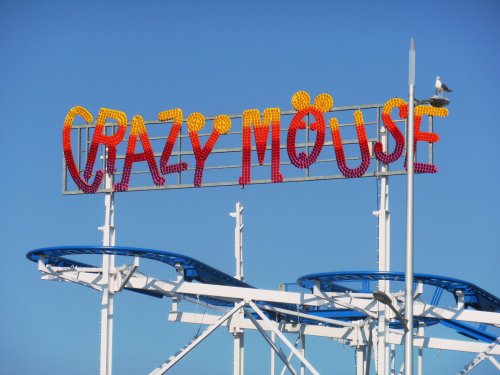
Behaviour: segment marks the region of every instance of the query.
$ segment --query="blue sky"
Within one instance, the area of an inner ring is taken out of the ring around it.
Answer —
[[[73,105],[84,105],[95,117],[102,106],[153,120],[162,109],[180,107],[187,113],[198,111],[210,115],[274,106],[289,111],[291,94],[302,89],[314,95],[328,91],[338,105],[382,103],[393,97],[407,95],[409,38],[415,38],[417,55],[416,97],[431,96],[436,74],[454,90],[448,118],[439,120],[436,131],[441,137],[434,150],[439,174],[415,176],[415,271],[466,279],[498,296],[499,228],[498,115],[500,4],[496,1],[419,1],[411,7],[400,2],[200,1],[79,1],[4,1],[0,4],[0,92],[2,181],[0,235],[2,243],[0,333],[0,374],[89,374],[99,372],[99,294],[76,285],[41,281],[35,265],[25,259],[25,252],[43,246],[101,244],[101,233],[97,231],[104,218],[103,196],[62,196],[61,191],[61,130],[66,113]],[[291,184],[132,193],[119,194],[116,199],[117,244],[173,251],[193,257],[233,274],[233,221],[228,214],[239,200],[245,207],[245,272],[248,283],[269,289],[312,272],[376,269],[377,223],[371,212],[376,209],[376,186],[373,178]],[[116,302],[114,373],[119,374],[147,373],[191,339],[199,327],[166,322],[170,302],[125,294],[119,295]],[[223,330],[194,351],[172,374],[208,373],[229,374],[232,368],[232,340]],[[392,270],[404,270],[405,228],[405,177],[391,178]],[[312,341],[313,361],[321,373],[328,373],[334,365],[340,374],[353,374],[353,350],[327,340]],[[427,351],[427,369],[452,374],[473,358],[469,355]],[[267,372],[267,346],[254,332],[247,340],[247,374]],[[490,363],[480,369],[483,374],[496,373]]]

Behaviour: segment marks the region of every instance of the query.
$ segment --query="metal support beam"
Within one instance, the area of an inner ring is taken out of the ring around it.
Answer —
[[[304,328],[302,325],[299,334],[299,339],[301,347],[301,353],[305,358],[306,344],[306,337],[304,333]],[[301,375],[305,375],[305,364],[303,363],[301,363],[301,367],[300,372]]]
[[[268,328],[275,332],[277,336],[281,339],[298,358],[314,375],[319,375],[319,373],[309,362],[287,339],[270,321],[267,317],[259,308],[255,303],[250,300],[246,303],[258,314],[260,318],[268,324]]]
[[[359,346],[355,348],[355,357],[356,375],[365,375],[365,364],[366,358],[365,360],[366,351],[366,347],[362,346]]]
[[[237,202],[235,212],[230,213],[231,217],[235,218],[234,243],[235,258],[236,262],[235,278],[242,281],[244,280],[243,263],[243,219],[242,215],[244,207],[242,206],[240,202]],[[244,334],[243,330],[238,329],[238,332],[233,333],[233,349],[233,360],[234,366],[233,371],[233,375],[244,375]]]
[[[103,290],[101,302],[101,339],[100,362],[100,375],[112,375],[112,354],[113,332],[114,296],[113,277],[115,265],[115,255],[104,254],[102,267],[103,269]],[[105,172],[105,188],[110,190],[105,195],[105,217],[104,226],[97,228],[103,232],[103,246],[115,246],[114,208],[114,194],[112,191],[113,177]],[[103,163],[105,166],[106,162],[104,157]]]
[[[285,356],[283,352],[269,336],[266,331],[250,312],[245,309],[245,313],[266,341],[271,347],[281,360],[286,367],[291,371],[293,375],[297,375],[296,371]]]
[[[130,266],[125,274],[124,278],[121,280],[120,285],[116,287],[116,292],[118,292],[122,291],[124,287],[128,282],[133,275],[137,270],[139,266],[139,257],[134,257],[134,260],[132,265]]]
[[[242,332],[233,333],[233,349],[234,353],[233,370],[233,375],[243,375],[244,371],[244,336]]]
[[[464,367],[461,371],[456,374],[459,375],[465,375],[470,372],[485,359],[489,359],[498,370],[500,370],[500,366],[498,362],[492,357],[491,352],[496,346],[500,344],[500,336],[495,341],[488,346],[487,350],[478,354],[473,360],[466,365]]]
[[[418,353],[417,370],[418,375],[423,375],[423,347],[419,347],[418,349]],[[425,323],[423,322],[419,322],[419,324],[417,332],[417,336],[420,337],[425,337]]]
[[[374,212],[378,219],[378,271],[390,271],[390,225],[389,202],[389,177],[382,174],[388,171],[388,166],[385,164],[381,164],[380,169],[382,173],[377,182],[380,187],[379,204],[378,211]],[[385,305],[383,306],[379,304],[378,326],[377,339],[377,353],[378,375],[386,375],[388,371],[389,349],[386,340],[387,318],[389,315],[389,306]],[[388,149],[388,133],[386,127],[380,128],[380,139],[385,150]],[[390,285],[388,280],[380,280],[378,283],[378,290],[386,293],[390,293]]]
[[[275,375],[276,361],[276,357],[275,352],[271,347],[271,356],[270,369],[270,373],[271,375]],[[271,332],[271,339],[273,343],[275,343],[276,337],[275,333],[273,332]]]
[[[200,335],[196,337],[189,343],[173,356],[171,357],[159,367],[153,370],[149,375],[162,375],[169,369],[177,363],[187,354],[195,347],[211,334],[234,314],[240,309],[244,306],[245,302],[243,300],[233,308],[223,315],[219,317],[216,323],[209,327]]]
[[[239,302],[244,299],[250,299],[263,302],[291,304],[305,306],[323,306],[328,304],[324,299],[309,293],[289,292],[282,292],[273,290],[246,288],[208,284],[192,283],[184,281],[179,282],[161,280],[135,273],[125,287],[135,289],[140,289],[164,294],[165,296],[178,297],[195,302],[184,295],[193,295],[206,296]],[[500,313],[474,310],[470,309],[460,310],[448,308],[442,308],[416,301],[414,301],[414,315],[429,318],[453,320],[475,323],[481,323],[500,326]],[[93,288],[102,288],[105,284],[99,275],[100,269],[96,268],[91,271],[80,271],[85,268],[59,267],[52,267],[40,270],[50,276],[54,275],[50,270],[57,270],[56,276]],[[357,292],[347,296],[328,299],[334,307],[351,306],[358,311],[362,311],[369,316],[377,317],[377,304],[371,299],[365,298],[365,294],[360,294],[362,298],[358,298]],[[400,337],[397,333],[393,332],[389,336]],[[207,306],[211,308],[217,308],[214,306]],[[205,303],[199,302],[205,306]]]
[[[396,351],[395,346],[396,345],[392,344],[390,346],[390,375],[395,375],[396,367],[395,368],[396,355]]]
[[[325,292],[315,287],[313,291],[314,295],[320,298],[330,302],[334,304],[347,309],[351,309],[365,314],[370,317],[375,318],[377,317],[377,313],[371,311],[367,308],[363,308],[355,305],[346,301],[346,299],[344,298],[329,297]],[[368,305],[374,305],[376,304],[373,300]]]
[[[292,352],[290,352],[287,358],[288,361],[290,362],[294,356],[294,353]],[[299,331],[299,336],[294,343],[295,347],[298,347],[300,340],[300,333]],[[287,367],[285,366],[282,368],[282,372],[281,370],[280,375],[285,375]],[[275,336],[273,331],[272,335],[273,334]],[[301,367],[302,369],[302,366]]]
[[[236,267],[235,278],[242,281],[244,280],[243,261],[243,229],[244,227],[243,222],[243,218],[242,214],[244,209],[240,202],[237,202],[235,212],[231,212],[230,215],[231,217],[235,218],[235,233],[234,231],[235,239],[235,248],[234,246],[235,253]]]
[[[269,305],[262,305],[261,308],[267,311],[272,311],[295,316],[299,318],[309,319],[324,323],[330,324],[343,327],[358,327],[361,325],[358,323],[347,323],[347,322],[335,319],[325,318],[318,316],[291,310],[276,307]]]

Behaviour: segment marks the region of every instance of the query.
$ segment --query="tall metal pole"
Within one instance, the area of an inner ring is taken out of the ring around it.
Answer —
[[[242,206],[240,202],[236,202],[236,211],[229,213],[231,217],[235,218],[235,255],[236,265],[235,278],[242,281],[244,280],[243,263],[243,220],[242,215],[244,207]],[[233,375],[244,375],[244,334],[243,330],[238,328],[237,332],[233,332],[233,353],[234,357],[233,364]],[[243,309],[239,312],[241,320],[243,318]]]
[[[111,286],[113,272],[115,264],[115,255],[103,254],[103,278],[104,284],[101,307],[101,342],[100,375],[112,375],[112,353],[113,331],[114,297],[114,292]],[[105,173],[105,189],[110,189],[105,195],[105,217],[104,226],[97,228],[103,232],[103,246],[115,246],[114,208],[114,194],[112,191],[113,177]],[[104,165],[107,163],[105,159]],[[107,156],[107,152],[104,154]]]
[[[407,321],[408,329],[405,335],[405,375],[413,375],[413,241],[413,229],[414,225],[413,221],[414,191],[413,192],[414,183],[413,179],[414,175],[414,99],[415,77],[415,50],[414,41],[412,37],[410,44],[409,59],[409,90],[407,140],[407,212],[406,235],[406,258],[405,281],[405,317]]]

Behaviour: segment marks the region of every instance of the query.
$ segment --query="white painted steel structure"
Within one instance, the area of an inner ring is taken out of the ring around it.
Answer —
[[[168,321],[209,325],[206,329],[172,356],[151,371],[151,375],[164,374],[219,327],[225,326],[234,339],[234,359],[233,374],[244,375],[244,330],[257,330],[271,347],[271,375],[276,373],[276,358],[283,363],[282,375],[287,371],[293,374],[320,373],[307,358],[305,351],[307,337],[328,337],[353,347],[355,351],[355,367],[357,375],[369,374],[372,350],[374,355],[376,373],[380,375],[395,374],[396,368],[395,347],[404,345],[411,336],[411,346],[418,348],[418,373],[422,374],[423,348],[468,352],[476,355],[460,374],[467,374],[486,358],[499,369],[498,361],[493,357],[500,354],[498,340],[491,344],[426,336],[424,327],[420,326],[416,335],[404,335],[403,330],[391,328],[388,323],[395,320],[395,314],[388,306],[375,301],[370,293],[333,293],[314,288],[313,293],[280,291],[195,283],[185,280],[181,271],[175,280],[161,280],[139,273],[139,258],[135,257],[132,265],[115,267],[115,255],[103,254],[103,267],[58,267],[39,261],[39,269],[43,279],[75,282],[102,292],[101,323],[101,354],[100,375],[112,375],[113,304],[114,295],[128,288],[159,293],[172,298],[172,307]],[[481,323],[500,327],[500,313],[466,310],[463,299],[458,297],[456,307],[447,309],[424,303],[413,299],[421,294],[424,286],[420,285],[412,299],[413,311],[412,316]],[[382,166],[379,178],[379,209],[373,213],[378,217],[378,271],[390,271],[390,224],[389,201],[389,176],[386,172],[386,166]],[[235,278],[243,281],[243,206],[238,201],[235,211],[229,214],[235,219],[234,243],[236,267]],[[303,311],[316,306],[328,306],[334,308],[355,310],[365,314],[366,318],[349,322],[312,315]],[[105,194],[105,221],[101,228],[104,246],[115,246],[114,209],[114,197],[112,191]],[[389,280],[380,280],[377,288],[389,295],[395,308],[400,311],[409,304],[403,302],[404,292],[390,294]],[[279,313],[306,319],[309,323],[273,322],[266,317],[264,311]],[[213,314],[202,314],[183,311],[180,306],[185,303],[201,304],[213,310]],[[199,301],[201,296],[233,302],[234,307],[229,309]],[[383,144],[387,148],[387,131],[383,127],[379,132]],[[301,306],[302,310],[277,307],[276,303]],[[278,339],[290,350],[288,357],[277,344]],[[290,342],[284,333],[298,335],[295,343]],[[300,368],[295,368],[291,360],[295,357],[300,361]],[[106,187],[112,183],[112,176],[106,176]]]
[[[42,279],[70,281],[102,291],[101,325],[101,356],[100,375],[112,375],[113,302],[115,294],[129,288],[159,293],[172,298],[172,308],[169,317],[169,321],[208,325],[207,329],[196,337],[163,363],[151,371],[151,375],[164,374],[218,328],[224,326],[234,338],[234,359],[233,374],[244,375],[244,330],[257,330],[271,347],[271,375],[276,373],[276,358],[283,363],[282,375],[287,371],[293,374],[319,373],[312,363],[307,360],[305,352],[306,337],[328,337],[353,347],[355,351],[355,367],[357,375],[369,374],[372,350],[374,354],[375,372],[380,375],[396,374],[395,347],[405,344],[408,340],[402,330],[390,328],[388,323],[395,320],[395,314],[388,306],[375,301],[370,293],[334,293],[315,288],[312,293],[279,291],[194,283],[185,280],[181,271],[176,280],[161,280],[153,278],[139,272],[139,258],[135,257],[132,265],[115,267],[115,255],[103,254],[103,267],[97,268],[51,266],[39,260],[39,269],[43,274]],[[418,373],[422,374],[423,348],[469,352],[477,355],[460,373],[467,374],[486,358],[498,368],[498,361],[493,357],[500,354],[498,342],[491,344],[426,336],[422,325],[411,339],[411,345],[418,348]],[[480,323],[500,327],[500,313],[466,310],[462,299],[458,298],[456,307],[447,309],[427,304],[417,300],[412,303],[414,316]],[[386,166],[382,166],[379,178],[379,209],[373,213],[378,217],[378,271],[390,271],[390,239],[389,176],[386,172]],[[349,322],[310,315],[297,309],[287,309],[276,307],[277,303],[288,304],[304,307],[326,306],[363,312],[367,318]],[[235,219],[234,246],[236,266],[235,278],[243,281],[243,206],[238,202],[234,211],[229,214]],[[105,194],[105,221],[101,228],[104,246],[115,246],[114,209],[114,197],[112,191]],[[404,293],[390,294],[389,280],[380,280],[377,288],[388,294],[397,310],[402,311],[407,304],[403,302]],[[308,319],[310,323],[272,322],[265,316],[264,311],[281,313],[303,319]],[[202,305],[213,310],[214,314],[202,314],[183,311],[180,306],[186,302]],[[199,300],[200,296],[232,301],[234,307],[230,309],[208,304]],[[291,350],[288,356],[277,346],[278,339]],[[381,127],[380,138],[387,148],[387,130]],[[292,333],[298,336],[295,343],[290,342],[282,333]],[[295,356],[300,362],[300,368],[295,368],[292,361]],[[106,176],[106,187],[112,183],[112,176]],[[415,297],[422,293],[422,285],[418,286]],[[256,319],[253,314],[259,316],[260,320]]]
[[[115,254],[103,252],[102,267],[62,266],[48,263],[43,259],[38,260],[38,267],[42,274],[42,279],[74,282],[101,292],[101,332],[100,375],[112,375],[114,295],[129,288],[171,297],[172,305],[168,321],[208,326],[205,330],[197,335],[177,352],[151,371],[150,375],[164,374],[217,329],[224,326],[233,337],[233,375],[243,375],[245,366],[245,331],[258,331],[271,348],[270,373],[274,375],[282,364],[281,374],[320,374],[306,356],[306,341],[315,337],[327,337],[353,348],[355,355],[355,375],[370,375],[372,356],[377,375],[396,374],[396,346],[404,346],[404,363],[399,373],[413,374],[413,347],[418,349],[417,374],[423,374],[423,348],[466,352],[476,356],[458,374],[468,374],[486,358],[500,371],[500,363],[493,357],[500,355],[500,337],[490,344],[468,340],[446,339],[429,335],[422,318],[452,320],[500,327],[500,313],[466,309],[463,294],[457,293],[456,307],[445,308],[424,302],[419,299],[424,287],[421,283],[413,291],[413,173],[414,147],[408,147],[407,233],[405,291],[392,292],[389,279],[379,279],[377,289],[387,295],[393,307],[375,300],[371,293],[324,291],[318,283],[309,291],[266,290],[247,287],[197,283],[186,279],[181,266],[175,265],[178,275],[175,280],[161,280],[140,272],[139,256],[135,256],[132,264],[115,266]],[[390,171],[387,165],[378,162],[376,169],[364,175],[378,178],[379,208],[373,213],[378,219],[378,272],[390,271],[390,239],[389,176],[405,173],[401,171]],[[115,247],[113,176],[106,174],[104,188],[100,191],[105,193],[105,224],[99,228],[103,233],[103,246]],[[234,235],[235,279],[243,282],[243,206],[237,201],[234,212],[229,213],[235,220]],[[380,105],[335,108],[331,111],[351,111],[361,108],[377,110],[377,119],[366,124],[377,125],[376,134],[369,138],[371,154],[374,142],[381,141],[385,150],[389,149],[388,131],[380,122]],[[410,51],[409,94],[409,113],[406,145],[413,145],[413,119],[415,72],[415,50],[412,39]],[[334,319],[308,313],[319,306],[363,313],[363,317],[350,320]],[[410,329],[406,335],[402,329],[392,328],[390,324],[398,321],[397,316],[403,309]],[[337,175],[310,176],[308,169],[305,176],[292,176],[288,181],[343,178]],[[80,154],[88,153],[90,127],[77,128],[79,148],[82,128],[86,135],[86,151],[78,150],[78,166],[81,166]],[[212,310],[209,314],[182,310],[183,304],[196,304]],[[64,167],[63,190],[66,194],[80,194],[67,187],[67,175]],[[173,154],[180,160],[190,153],[183,150],[180,141],[177,152]],[[280,314],[289,320],[273,321],[266,314]],[[307,132],[306,143],[298,145],[307,151],[312,145]],[[180,173],[175,188],[191,187],[191,184],[182,183]],[[233,180],[226,183],[209,183],[205,186],[236,185]],[[218,153],[241,152],[240,148],[219,150]],[[420,319],[417,331],[413,329],[414,317]],[[214,300],[226,301],[226,306],[212,304]],[[298,335],[293,342],[284,334]],[[429,146],[429,161],[432,161],[432,142]],[[288,354],[281,349],[280,342],[288,348]],[[345,144],[355,144],[357,140],[345,140]],[[213,169],[236,168],[233,166],[220,166]],[[324,159],[322,163],[331,163],[336,159]],[[294,111],[281,113],[290,117]],[[268,183],[267,178],[254,183]],[[432,131],[432,117],[428,127]],[[136,190],[150,189],[139,186]]]
[[[213,314],[202,314],[182,311],[178,302],[173,303],[169,317],[169,321],[210,325],[205,331],[158,367],[152,370],[151,374],[158,375],[164,373],[219,327],[225,326],[230,333],[240,330],[256,330],[260,332],[289,371],[299,373],[280,349],[274,344],[275,340],[269,333],[280,339],[311,373],[318,374],[314,366],[282,333],[292,333],[313,337],[328,337],[355,347],[358,354],[356,360],[357,368],[366,368],[369,344],[378,342],[375,325],[379,315],[384,311],[385,307],[374,301],[371,295],[366,293],[324,292],[315,291],[311,293],[279,291],[197,283],[185,281],[181,276],[175,280],[161,280],[140,273],[137,258],[133,265],[117,267],[111,270],[109,281],[103,277],[105,268],[61,267],[47,265],[40,259],[39,266],[43,279],[70,281],[102,291],[107,289],[112,293],[117,293],[125,287],[158,293],[182,301],[194,303],[203,303],[188,296],[191,295],[214,298],[234,302],[234,307],[229,310],[218,306],[203,304],[213,310]],[[500,327],[500,313],[468,310],[459,302],[455,308],[441,308],[418,301],[414,301],[414,317],[453,319],[460,322],[472,322],[488,324]],[[459,340],[420,336],[421,330],[411,341],[415,347],[468,352],[493,358],[492,363],[497,361],[491,356],[500,355],[500,346],[466,340]],[[365,312],[367,318],[359,321],[345,322],[316,316],[273,306],[278,303],[306,307],[328,306],[342,309],[347,308]],[[333,324],[334,326],[306,323],[302,324],[270,321],[262,311],[278,311],[291,316],[298,316],[314,321]],[[385,342],[389,345],[401,345],[405,342],[402,330],[388,328],[385,335]],[[390,295],[399,310],[403,307],[402,299],[403,293]],[[394,321],[394,314],[390,312],[384,316]],[[257,321],[251,313],[255,313],[262,319]]]

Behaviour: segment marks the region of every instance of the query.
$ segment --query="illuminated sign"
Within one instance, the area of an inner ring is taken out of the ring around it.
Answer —
[[[256,109],[244,110],[241,115],[230,116],[222,114],[211,118],[212,127],[206,134],[206,118],[199,112],[191,113],[185,120],[181,109],[170,109],[158,113],[158,124],[162,124],[160,136],[151,136],[141,115],[134,116],[129,127],[125,112],[101,108],[96,121],[92,124],[93,118],[89,111],[79,105],[70,109],[65,120],[63,130],[63,147],[65,164],[78,192],[97,193],[102,187],[104,172],[114,176],[117,180],[108,190],[129,191],[134,168],[141,162],[147,164],[146,174],[150,176],[151,185],[157,188],[168,188],[167,175],[178,174],[177,187],[193,187],[214,186],[204,182],[204,171],[218,167],[206,166],[212,155],[231,152],[240,154],[238,165],[232,164],[226,168],[237,169],[239,175],[235,184],[244,186],[257,182],[251,178],[254,167],[270,166],[271,176],[268,182],[277,183],[288,180],[281,168],[285,165],[289,165],[298,170],[311,170],[313,165],[322,163],[326,160],[317,160],[326,147],[344,178],[366,177],[371,164],[391,165],[402,158],[405,148],[405,137],[399,125],[408,117],[408,104],[401,98],[392,98],[381,107],[371,106],[380,112],[376,121],[365,122],[363,110],[352,108],[356,137],[348,142],[344,141],[341,132],[342,127],[337,117],[325,118],[329,114],[339,113],[333,107],[333,98],[327,94],[319,94],[312,103],[308,92],[300,91],[293,95],[291,101],[294,111],[285,114],[292,117],[287,129],[282,126],[283,113],[277,108],[266,108],[262,113]],[[416,151],[417,142],[435,143],[440,138],[436,133],[421,131],[422,117],[444,117],[448,115],[448,109],[420,105],[415,107],[414,120],[414,146]],[[240,137],[239,145],[219,150],[214,150],[215,145],[230,134]],[[436,173],[437,167],[432,163],[414,162],[415,173]],[[78,133],[78,141],[72,140],[72,133],[76,128],[85,129],[87,140],[82,148],[81,132]],[[385,148],[379,136],[382,127],[379,118],[390,136]],[[347,158],[345,149],[348,144],[357,146],[357,157]],[[308,139],[301,143],[297,141],[302,132],[307,130],[307,136],[315,133],[314,142]],[[182,173],[192,173],[192,184],[180,184]],[[367,136],[368,124],[376,124],[376,137]],[[83,118],[87,125],[78,127],[73,124],[77,116]],[[232,131],[233,124],[236,120],[241,122],[241,131]],[[188,137],[190,148],[186,150],[186,141],[182,149],[179,142]],[[252,152],[257,154],[258,164],[252,164]],[[103,158],[106,164],[97,170],[95,166]],[[289,161],[283,162],[282,153],[285,149]],[[97,153],[105,147],[106,151],[99,159]],[[266,162],[266,152],[270,149],[270,162]],[[183,124],[187,125],[187,135],[182,134]],[[119,155],[117,149],[126,145],[126,149]],[[84,167],[81,158],[82,153],[87,156]],[[282,145],[282,139],[286,130],[286,145]],[[160,141],[160,145],[155,153],[153,146]],[[332,141],[327,140],[327,125]],[[73,151],[75,142],[78,142],[77,151]],[[126,139],[128,126],[130,130]]]

